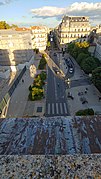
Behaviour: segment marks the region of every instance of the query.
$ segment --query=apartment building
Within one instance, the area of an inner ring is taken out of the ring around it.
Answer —
[[[15,30],[0,30],[0,65],[3,66],[12,66],[20,64],[22,64],[29,61],[33,55],[33,52],[31,40],[31,31],[29,29],[25,28],[18,28]]]
[[[60,49],[61,48],[65,48],[65,44],[72,42],[79,39],[79,41],[83,41],[86,40],[90,32],[90,28],[91,28],[89,21],[89,17],[83,16],[64,16],[61,23],[59,25],[55,30],[55,32],[57,39],[57,43]]]
[[[101,35],[101,24],[99,25],[97,25],[96,28],[96,33]]]
[[[101,35],[100,33],[97,39],[96,38],[96,43],[95,56],[96,57],[101,61]]]
[[[48,31],[49,31],[47,27],[43,26],[34,26],[30,27],[32,34],[32,45],[34,50],[36,48],[40,50],[38,51],[42,51],[46,49],[47,43],[47,37]]]

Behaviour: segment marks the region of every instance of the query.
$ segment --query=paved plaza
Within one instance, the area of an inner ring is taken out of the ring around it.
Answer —
[[[95,114],[101,114],[101,99],[99,102],[99,97],[101,97],[101,94],[93,84],[88,80],[88,76],[84,73],[76,62],[69,54],[65,54],[65,58],[66,58],[70,57],[73,63],[74,63],[75,69],[74,75],[70,78],[70,83],[69,85],[67,84],[66,92],[67,100],[68,107],[70,115],[72,115],[74,116],[77,111],[83,109],[89,108],[93,108],[95,112]],[[61,55],[61,59],[62,69],[63,69],[65,74],[67,73],[66,64],[65,65],[64,62],[63,58]],[[89,103],[82,104],[81,100],[81,97],[85,98],[88,102]],[[74,98],[75,99],[68,98],[68,93],[72,93],[71,94]],[[86,94],[85,92],[86,88],[88,89]],[[82,95],[77,95],[80,93],[82,93]],[[63,66],[63,64],[64,65],[64,69]]]

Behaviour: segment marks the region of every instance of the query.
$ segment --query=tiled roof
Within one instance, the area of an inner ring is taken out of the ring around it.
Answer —
[[[44,27],[40,26],[31,26],[33,27],[29,27],[33,30],[38,29],[36,30],[43,29],[44,29]]]
[[[22,28],[17,28],[14,30],[19,31],[27,31],[31,29],[24,27],[20,27]]]

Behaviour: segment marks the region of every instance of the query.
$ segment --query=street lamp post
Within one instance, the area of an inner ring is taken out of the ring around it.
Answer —
[[[68,86],[69,89],[70,87],[70,82],[71,82],[69,78],[65,80],[65,81]]]

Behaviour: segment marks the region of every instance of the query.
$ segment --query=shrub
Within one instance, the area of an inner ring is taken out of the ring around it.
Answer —
[[[37,100],[42,99],[44,90],[42,89],[40,89],[35,87],[33,88],[32,89],[32,100]]]
[[[94,110],[91,108],[87,108],[89,109],[81,110],[78,111],[74,114],[77,116],[81,116],[94,115]]]
[[[44,95],[44,91],[43,88],[42,88],[45,83],[44,82],[45,78],[46,80],[46,72],[41,72],[41,74],[37,75],[34,80],[33,86],[30,85],[29,88],[30,92],[29,95],[29,99],[35,101],[33,100],[38,100],[42,99],[43,95]]]
[[[46,80],[46,76],[48,75],[45,74],[47,73],[42,71],[40,75],[40,77],[42,81]]]

